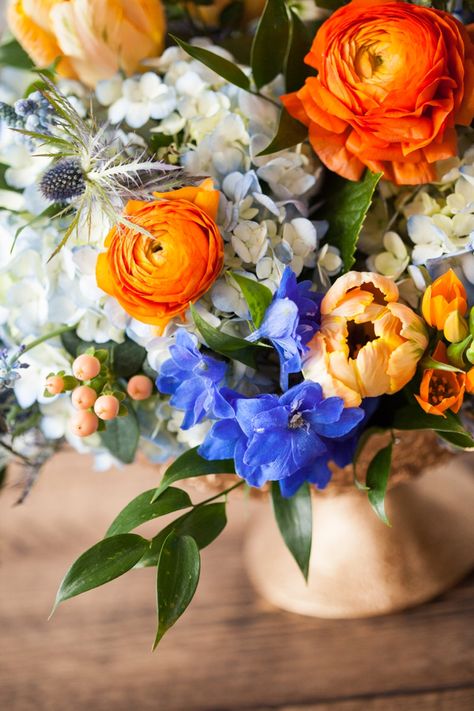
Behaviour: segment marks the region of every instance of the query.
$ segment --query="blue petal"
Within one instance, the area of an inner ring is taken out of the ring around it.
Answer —
[[[259,413],[277,405],[278,405],[278,398],[273,395],[264,395],[256,398],[242,398],[236,401],[236,417],[242,429],[249,438],[253,433],[252,420]]]
[[[199,448],[198,453],[207,460],[215,460],[233,458],[237,442],[240,438],[245,437],[236,420],[232,419],[228,419],[214,423],[205,440]]]
[[[291,455],[291,443],[290,436],[283,437],[280,430],[268,431],[263,435],[254,436],[250,441],[244,456],[244,462],[250,466],[258,466],[265,464],[274,463],[281,467],[285,466]]]
[[[270,430],[281,429],[288,430],[289,410],[281,405],[256,414],[252,420],[252,428],[255,433],[263,433]]]
[[[292,457],[295,465],[294,469],[299,469],[308,465],[317,457],[321,455],[327,451],[325,444],[316,436],[303,427],[298,429],[293,430],[291,439],[292,453]]]
[[[321,436],[332,438],[340,438],[350,433],[364,418],[365,414],[362,408],[347,408],[343,410],[339,421],[328,424],[321,424],[313,425],[315,431]]]
[[[305,381],[289,389],[280,399],[281,404],[289,406],[292,411],[300,411],[313,409],[319,404],[322,399],[322,390],[320,385],[311,381]]]
[[[300,488],[307,480],[306,471],[304,470],[300,470],[295,473],[285,478],[279,480],[280,491],[283,497],[288,498],[292,497]]]
[[[330,397],[320,402],[316,408],[310,412],[305,412],[305,416],[314,426],[329,424],[339,421],[342,415],[344,408],[344,401],[338,397]]]

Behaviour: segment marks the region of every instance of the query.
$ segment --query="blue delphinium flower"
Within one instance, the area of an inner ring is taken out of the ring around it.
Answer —
[[[283,396],[265,395],[255,398],[236,398],[233,404],[235,416],[215,423],[199,451],[202,456],[208,459],[234,458],[237,473],[251,485],[259,487],[268,481],[278,480],[283,496],[292,496],[306,480],[323,489],[332,477],[328,464],[334,458],[337,445],[351,435],[365,416],[363,408],[345,408],[343,400],[336,397],[324,398],[319,384],[306,381],[288,390]]]
[[[285,267],[281,282],[266,313],[263,321],[259,328],[250,334],[246,339],[253,342],[263,339],[269,339],[277,351],[280,361],[280,385],[282,390],[286,390],[288,386],[288,377],[290,373],[300,372],[302,366],[301,355],[307,351],[307,345],[319,328],[320,324],[320,307],[322,296],[311,291],[311,281],[297,282],[296,276],[290,267]]]
[[[219,387],[225,378],[227,367],[227,363],[215,359],[200,352],[196,338],[183,329],[179,331],[176,337],[175,344],[170,347],[171,358],[162,365],[156,384],[159,391],[163,393],[173,395],[170,399],[170,405],[185,412],[181,429],[188,429],[201,421],[204,417],[219,418],[232,417],[233,409],[225,397],[226,390]]]

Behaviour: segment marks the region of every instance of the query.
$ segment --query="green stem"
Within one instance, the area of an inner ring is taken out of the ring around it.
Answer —
[[[63,326],[36,339],[26,345],[23,349],[19,349],[16,354],[12,355],[9,361],[9,365],[13,365],[19,358],[29,351],[46,341],[61,335],[61,334],[75,330],[77,328],[77,324],[71,326]]]
[[[225,496],[235,489],[243,485],[245,481],[242,479],[230,487],[198,503],[193,505],[193,508],[197,508],[209,503],[223,496]]]
[[[274,106],[280,110],[282,109],[282,105],[280,104],[276,101],[269,97],[264,95],[261,93],[257,91],[249,91],[249,93],[270,103]]]
[[[12,447],[6,443],[4,441],[0,440],[0,447],[4,448],[6,450],[14,456],[20,459],[26,463],[27,464],[31,464],[31,461],[24,455],[18,452]]]

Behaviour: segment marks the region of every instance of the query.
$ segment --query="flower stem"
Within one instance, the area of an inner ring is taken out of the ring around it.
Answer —
[[[18,351],[13,355],[11,357],[8,364],[12,365],[22,356],[27,352],[46,341],[61,335],[61,334],[75,330],[77,327],[77,323],[72,326],[63,326],[58,328],[53,331],[46,334],[34,340],[28,344],[23,348],[18,349]]]
[[[274,106],[280,110],[284,107],[281,107],[283,106],[273,99],[257,91],[249,91],[249,93],[270,103]]]
[[[235,489],[243,485],[245,480],[240,480],[230,487],[198,503],[193,505],[193,509],[200,507],[213,501],[223,496],[225,496]]]

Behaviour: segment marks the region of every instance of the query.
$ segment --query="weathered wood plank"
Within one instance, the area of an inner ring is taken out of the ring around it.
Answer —
[[[464,711],[472,693],[464,690],[474,680],[474,577],[434,602],[408,612],[376,619],[337,621],[304,618],[275,610],[254,594],[243,567],[241,549],[249,515],[258,515],[260,503],[240,500],[230,507],[230,523],[222,538],[204,552],[201,583],[195,601],[155,654],[150,652],[154,634],[154,571],[136,571],[102,588],[65,603],[50,622],[46,621],[58,583],[71,561],[102,534],[116,513],[131,497],[157,483],[156,469],[136,467],[113,473],[92,473],[87,460],[71,454],[61,454],[49,465],[24,507],[12,507],[16,492],[9,490],[1,497],[0,550],[1,573],[0,594],[0,707],[15,711],[110,711],[149,710],[175,711],[279,709],[283,711],[344,711],[405,709]],[[401,693],[402,705],[389,706]],[[346,706],[352,696],[356,706]]]

